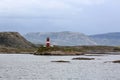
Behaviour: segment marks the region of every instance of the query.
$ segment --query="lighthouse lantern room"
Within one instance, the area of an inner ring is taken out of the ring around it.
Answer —
[[[46,39],[46,47],[50,47],[50,38],[48,36]]]

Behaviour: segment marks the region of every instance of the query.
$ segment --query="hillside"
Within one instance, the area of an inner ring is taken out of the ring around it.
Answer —
[[[41,44],[40,43],[44,44],[45,42],[46,37],[50,37],[52,44],[55,45],[67,46],[80,45],[96,45],[96,43],[90,39],[89,38],[89,37],[84,34],[80,33],[71,32],[67,31],[63,31],[65,32],[50,32],[46,33],[48,32],[44,33],[40,32],[34,33],[29,33],[24,36],[26,39],[34,43],[35,43],[39,44],[37,43]]]
[[[32,48],[34,45],[28,41],[17,32],[0,32],[0,47],[4,47],[17,48]]]
[[[120,46],[120,32],[116,32],[112,33],[108,33],[102,34],[92,35],[88,36],[99,45],[105,45],[116,46]]]

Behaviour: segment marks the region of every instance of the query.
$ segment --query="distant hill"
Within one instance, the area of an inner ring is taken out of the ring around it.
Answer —
[[[50,37],[52,44],[57,45],[67,46],[82,45],[95,45],[97,44],[93,41],[87,36],[85,34],[72,32],[66,31],[62,31],[64,32],[48,32],[44,33],[40,32],[34,33],[27,33],[24,37],[28,40],[34,43],[39,44],[41,43],[44,44],[47,37]]]
[[[0,47],[6,47],[21,48],[32,48],[34,46],[31,42],[38,44],[44,44],[47,37],[50,37],[51,41],[52,44],[54,45],[69,46],[87,45],[101,45],[116,46],[120,46],[120,32],[109,33],[101,34],[92,35],[88,36],[84,34],[75,32],[64,31],[62,32],[45,32],[47,33],[40,32],[32,33],[28,33],[23,37],[17,32],[0,32]],[[27,41],[28,40],[30,41]]]
[[[28,41],[17,32],[0,32],[0,47],[8,47],[12,48],[10,47],[15,48],[32,48],[34,45]]]
[[[88,36],[99,45],[105,45],[116,46],[120,46],[120,32],[116,32],[112,33],[108,33],[102,34],[92,35]]]

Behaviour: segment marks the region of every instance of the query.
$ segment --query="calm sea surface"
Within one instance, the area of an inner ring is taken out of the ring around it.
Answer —
[[[110,61],[116,60],[120,60],[120,55],[111,55],[87,56],[38,56],[27,54],[0,54],[0,80],[120,80],[120,64],[116,63],[109,62]],[[96,59],[94,60],[72,60],[72,58],[76,58],[77,57],[94,58]],[[71,62],[69,63],[64,63],[50,62],[56,60],[66,60]],[[107,60],[108,62],[106,62]]]

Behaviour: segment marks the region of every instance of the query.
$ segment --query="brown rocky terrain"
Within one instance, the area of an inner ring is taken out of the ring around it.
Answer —
[[[8,52],[6,53],[13,52],[23,52],[32,51],[29,49],[33,49],[35,47],[33,43],[32,45],[32,43],[28,41],[17,32],[0,32],[0,52]]]

